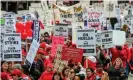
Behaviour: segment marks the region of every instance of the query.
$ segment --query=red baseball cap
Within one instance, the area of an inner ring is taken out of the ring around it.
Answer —
[[[11,72],[11,76],[15,75],[20,76],[22,75],[22,73],[19,69],[15,69]]]
[[[47,43],[43,42],[40,44],[40,48],[46,48],[46,44]]]
[[[39,49],[37,53],[37,54],[48,55],[48,53],[47,52],[40,49]]]

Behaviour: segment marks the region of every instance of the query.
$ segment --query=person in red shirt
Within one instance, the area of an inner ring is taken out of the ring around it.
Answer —
[[[47,52],[40,49],[38,50],[38,54],[40,54],[40,59],[42,59],[44,63],[44,69],[46,69],[46,66],[52,62],[50,60]]]
[[[17,80],[22,79],[21,74],[22,76],[22,72],[18,69],[14,69],[11,73],[12,78],[13,80]]]
[[[53,64],[51,63],[47,65],[47,67],[46,71],[42,73],[41,78],[40,76],[39,80],[52,80],[53,75],[54,73],[53,68]]]
[[[70,68],[68,67],[64,67],[64,69],[62,71],[62,76],[63,80],[70,80],[69,73],[70,75]]]
[[[103,70],[103,65],[98,62],[96,65],[96,80],[108,80],[109,79],[108,74],[108,73]]]
[[[8,75],[6,72],[1,72],[1,79],[4,80],[9,80]]]
[[[86,71],[87,76],[85,80],[95,80],[96,78],[96,74],[94,73],[94,69],[92,68],[87,68]]]
[[[2,61],[1,64],[1,72],[4,72],[8,75],[8,79],[12,79],[10,75],[9,64],[8,62],[4,61]]]

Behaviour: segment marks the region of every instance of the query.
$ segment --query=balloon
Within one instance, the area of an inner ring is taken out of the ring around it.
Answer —
[[[24,31],[24,29],[16,29],[16,33],[23,33]]]
[[[24,24],[20,22],[17,22],[16,25],[16,29],[24,29]]]
[[[28,33],[24,32],[21,34],[21,37],[24,41],[27,37],[27,34]]]
[[[27,21],[25,25],[26,30],[27,29],[31,29],[32,27],[32,21]]]
[[[30,29],[26,30],[26,32],[28,37],[32,37],[32,31],[33,30]]]

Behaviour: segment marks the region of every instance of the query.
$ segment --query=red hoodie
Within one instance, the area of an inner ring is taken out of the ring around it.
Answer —
[[[91,76],[86,78],[85,80],[95,80],[96,78],[96,74],[92,74]]]
[[[50,72],[50,73],[46,71],[45,72],[44,71],[39,79],[40,80],[52,80],[52,79],[54,72]]]

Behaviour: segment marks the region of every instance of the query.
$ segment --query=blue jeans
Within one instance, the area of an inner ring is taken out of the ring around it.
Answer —
[[[126,66],[125,71],[126,76],[130,75],[129,74],[130,68],[128,62],[126,62]]]

